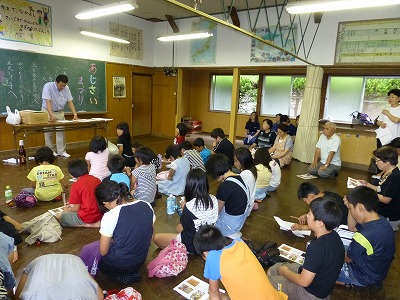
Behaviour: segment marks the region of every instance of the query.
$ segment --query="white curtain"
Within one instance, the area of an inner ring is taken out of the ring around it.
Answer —
[[[293,154],[293,158],[295,158],[302,162],[309,163],[313,162],[315,148],[319,135],[319,118],[321,94],[321,90],[323,75],[323,69],[316,66],[307,66],[306,84],[302,104],[298,128],[296,136]]]

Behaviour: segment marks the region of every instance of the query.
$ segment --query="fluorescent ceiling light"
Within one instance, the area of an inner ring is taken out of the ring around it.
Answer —
[[[162,41],[170,41],[189,40],[196,39],[207,38],[213,36],[213,34],[207,31],[194,31],[196,32],[180,33],[176,33],[168,35],[157,37],[157,40]]]
[[[92,30],[80,29],[80,33],[84,35],[96,38],[107,40],[120,43],[129,44],[130,44],[130,42],[126,40],[104,33],[96,32]]]
[[[312,13],[317,12],[331,11],[362,8],[377,7],[385,6],[394,5],[400,4],[400,0],[328,0],[321,0],[317,1],[303,1],[293,2],[286,5],[286,11],[290,14]]]
[[[89,10],[78,13],[75,17],[82,20],[94,18],[113,14],[129,11],[139,7],[138,6],[135,1],[122,1],[120,2],[101,6],[93,8]]]

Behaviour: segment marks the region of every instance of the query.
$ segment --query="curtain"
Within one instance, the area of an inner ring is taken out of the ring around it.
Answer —
[[[306,84],[302,104],[298,128],[296,136],[293,154],[293,158],[295,158],[302,162],[309,163],[313,162],[315,148],[319,135],[319,119],[321,90],[323,74],[323,69],[316,66],[307,66]]]

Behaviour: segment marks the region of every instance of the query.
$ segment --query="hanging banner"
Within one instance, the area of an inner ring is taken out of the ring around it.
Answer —
[[[0,3],[0,39],[10,40],[15,41],[41,45],[46,46],[52,46],[52,30],[51,7],[46,5],[31,1],[23,0],[2,0]]]

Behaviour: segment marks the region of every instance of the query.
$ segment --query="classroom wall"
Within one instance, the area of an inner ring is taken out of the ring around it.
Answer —
[[[312,63],[318,65],[332,65],[334,61],[338,23],[345,21],[352,21],[372,19],[398,18],[398,10],[390,7],[385,8],[361,9],[354,11],[327,12],[323,14],[321,23],[311,51],[308,60]],[[250,50],[251,38],[221,25],[217,25],[217,46],[216,63],[208,66],[258,66],[281,65],[305,65],[299,61],[291,62],[269,63],[250,63]],[[160,66],[170,66],[172,61],[172,43],[155,41],[155,65]],[[176,65],[183,67],[194,66],[189,64],[191,41],[180,41],[176,43]],[[305,38],[305,43],[307,52],[312,41],[316,26],[311,18]],[[175,20],[181,32],[187,32],[191,30],[193,20],[198,20],[198,18],[191,19]],[[166,21],[162,23],[157,23],[155,29],[156,36],[171,33],[171,29]],[[249,31],[249,24],[247,12],[240,12],[238,13],[242,29]],[[256,27],[262,27],[267,26],[265,13],[261,10]],[[269,17],[270,24],[275,25],[277,21],[275,8],[270,8],[271,13]],[[285,25],[289,24],[289,17],[285,10],[282,15],[281,24]],[[251,11],[251,18],[252,26],[254,26],[258,10]],[[305,27],[307,23],[308,15],[302,18],[302,26]],[[223,19],[222,15],[216,17]],[[197,65],[203,67],[208,65]],[[302,51],[300,56],[303,57]]]
[[[75,18],[76,13],[91,8],[91,3],[80,0],[70,0],[66,1],[58,0],[41,0],[40,2],[51,6],[52,10],[53,34],[53,47],[47,47],[25,43],[1,40],[0,48],[30,51],[41,53],[82,58],[90,58],[96,60],[101,60],[111,62],[131,64],[131,65],[154,66],[154,23],[143,20],[127,14],[120,14],[107,17],[90,20],[79,20]],[[109,21],[143,30],[143,59],[139,60],[110,56],[110,42],[88,37],[82,35],[78,32],[78,28],[81,27],[107,33],[109,33]]]

